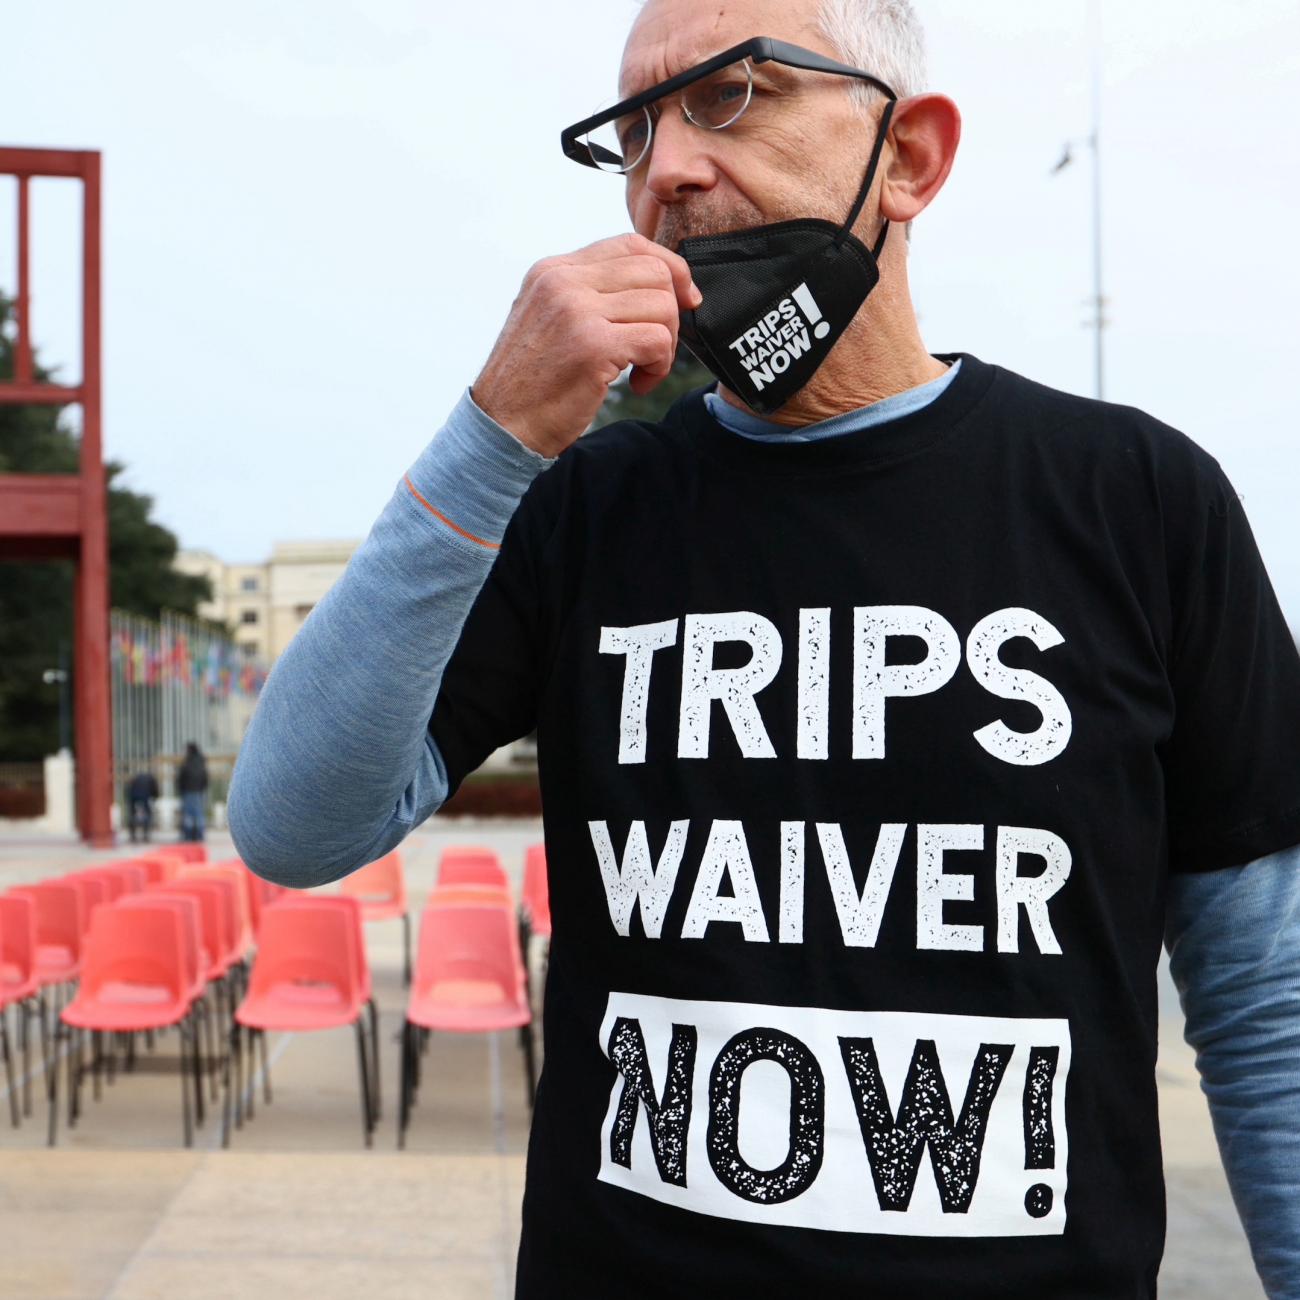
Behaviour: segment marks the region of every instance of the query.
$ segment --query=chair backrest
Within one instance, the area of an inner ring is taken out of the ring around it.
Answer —
[[[550,915],[547,864],[544,844],[533,844],[526,849],[522,895],[522,900],[533,929],[540,933],[550,933]]]
[[[357,988],[361,990],[363,999],[369,999],[372,991],[371,973],[365,946],[363,918],[360,903],[356,898],[337,895],[312,894],[299,891],[289,891],[286,896],[266,909],[267,913],[281,907],[312,907],[333,909],[347,919],[347,951]]]
[[[30,896],[9,894],[0,896],[0,961],[11,969],[14,984],[23,989],[34,986],[36,954],[36,904]]]
[[[30,898],[34,903],[37,941],[41,945],[59,945],[69,949],[75,959],[79,956],[89,919],[84,914],[84,892],[68,882],[53,880],[15,888],[10,893],[17,896]]]
[[[146,906],[120,904],[97,909],[87,936],[80,983],[80,995],[92,997],[109,982],[134,982],[165,986],[177,1000],[190,996],[194,982],[189,976],[183,929],[183,914],[179,908],[157,904]]]
[[[431,986],[455,981],[478,980],[495,982],[507,998],[518,998],[523,982],[522,962],[519,955],[517,927],[509,911],[496,906],[464,907],[445,907],[431,906],[422,913],[414,990],[426,994]]]
[[[176,877],[181,880],[196,879],[224,880],[232,883],[235,888],[235,894],[238,911],[238,952],[242,955],[253,942],[252,912],[250,875],[240,864],[222,865],[207,864],[200,866],[188,865],[181,868]]]
[[[181,941],[182,969],[186,979],[186,989],[191,995],[201,991],[206,978],[201,959],[202,929],[199,900],[191,896],[171,895],[159,891],[127,896],[112,908],[99,910],[117,910],[168,911],[177,915]]]
[[[183,864],[182,859],[171,853],[155,853],[142,856],[135,861],[145,869],[148,881],[153,882],[164,881],[173,878]]]
[[[136,861],[125,861],[106,865],[96,869],[102,873],[114,875],[122,882],[122,893],[137,893],[144,889],[149,879],[148,873],[144,865]]]
[[[76,889],[81,897],[83,934],[87,932],[93,911],[100,905],[109,901],[109,892],[107,884],[101,879],[76,873],[68,873],[55,879]]]
[[[259,945],[250,976],[249,997],[270,995],[277,984],[288,982],[313,982],[333,984],[346,999],[359,1007],[364,998],[357,980],[355,960],[349,952],[350,920],[341,908],[282,902],[267,908],[263,916]]]
[[[208,865],[239,871],[244,881],[244,888],[249,911],[249,920],[254,940],[260,929],[262,911],[286,892],[283,888],[254,874],[240,858],[229,858]]]
[[[68,873],[68,876],[95,881],[102,885],[105,892],[102,901],[113,902],[126,892],[126,884],[120,875],[108,868],[89,868],[80,871]]]
[[[425,908],[439,907],[491,906],[510,911],[512,907],[512,900],[508,890],[490,886],[464,885],[438,885],[427,895]]]
[[[156,852],[173,856],[185,863],[197,864],[208,862],[208,854],[206,845],[195,842],[184,842],[159,846]]]
[[[509,888],[508,879],[495,852],[486,848],[469,846],[465,847],[448,847],[441,856],[437,881],[439,885],[465,884]]]
[[[343,895],[356,897],[364,901],[377,901],[399,904],[404,911],[407,905],[406,885],[400,854],[394,850],[376,861],[366,865],[342,879],[340,886]]]
[[[212,979],[214,970],[228,954],[226,929],[223,904],[229,906],[228,897],[222,897],[228,887],[217,881],[177,880],[173,882],[151,886],[144,896],[153,899],[172,897],[190,897],[198,900],[201,941],[207,960],[206,976]]]

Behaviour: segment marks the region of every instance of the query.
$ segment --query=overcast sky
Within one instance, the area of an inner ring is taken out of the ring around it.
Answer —
[[[208,548],[231,562],[263,560],[276,539],[363,537],[407,468],[482,364],[529,264],[627,228],[618,180],[569,164],[558,151],[558,130],[611,95],[631,0],[510,0],[459,5],[440,0],[233,0],[201,5],[149,0],[0,0],[0,144],[99,148],[105,156],[105,443],[185,546]],[[1293,394],[1300,281],[1295,235],[1300,198],[1300,6],[1293,0],[1102,0],[1104,44],[1103,183],[1110,399],[1138,406],[1187,433],[1219,458],[1241,494],[1290,622],[1300,627],[1300,446]],[[953,95],[964,115],[964,139],[949,183],[914,228],[910,276],[930,351],[967,351],[1062,389],[1092,393],[1090,161],[1085,147],[1070,170],[1050,176],[1067,140],[1087,137],[1091,115],[1088,0],[917,0],[930,40],[931,88]],[[45,182],[35,188],[35,327],[44,357],[76,375],[76,207],[71,183]],[[13,290],[13,182],[0,179],[0,286]]]

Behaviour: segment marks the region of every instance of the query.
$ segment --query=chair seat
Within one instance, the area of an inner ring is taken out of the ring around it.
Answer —
[[[60,1014],[64,1022],[77,1027],[102,1030],[131,1030],[166,1027],[182,1019],[188,1009],[188,1001],[175,999],[166,986],[122,981],[108,981],[101,985],[96,996],[76,997]]]
[[[40,983],[61,982],[74,976],[78,969],[78,962],[71,949],[64,945],[52,944],[39,944],[36,950],[36,973]]]
[[[0,1006],[4,1006],[36,995],[39,989],[39,982],[35,973],[25,979],[20,968],[12,963],[2,963],[0,967]]]
[[[517,1028],[530,1022],[530,1011],[523,997],[508,998],[495,981],[462,979],[437,982],[418,994],[412,996],[408,1009],[408,1020],[422,1028],[452,1032],[481,1032]]]
[[[249,1027],[282,1031],[321,1029],[353,1024],[362,1012],[360,1002],[346,998],[337,986],[329,983],[286,982],[275,983],[261,994],[250,994],[236,1011],[236,1020]]]
[[[391,900],[366,900],[361,900],[363,921],[379,921],[399,918],[406,914],[407,910],[406,906],[399,901]]]

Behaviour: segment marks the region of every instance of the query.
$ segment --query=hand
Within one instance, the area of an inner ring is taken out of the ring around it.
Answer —
[[[471,391],[477,405],[530,449],[553,458],[586,431],[605,398],[610,384],[631,364],[630,387],[638,396],[652,390],[670,371],[676,350],[680,312],[697,307],[702,300],[686,262],[675,253],[634,233],[601,241],[569,255],[544,259],[529,270],[491,355]]]

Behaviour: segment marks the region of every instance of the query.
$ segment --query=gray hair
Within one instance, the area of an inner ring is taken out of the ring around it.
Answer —
[[[920,93],[926,88],[927,75],[924,33],[911,0],[821,0],[819,26],[822,33],[846,62],[878,77],[893,89],[900,99]],[[883,97],[880,91],[860,81],[853,87],[864,107]]]
[[[845,62],[879,78],[902,99],[921,93],[928,86],[924,33],[911,0],[820,0],[819,29]],[[851,94],[864,112],[885,96],[868,82],[853,83]],[[905,224],[905,242],[910,245],[913,222]]]

